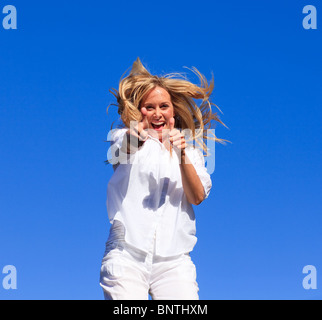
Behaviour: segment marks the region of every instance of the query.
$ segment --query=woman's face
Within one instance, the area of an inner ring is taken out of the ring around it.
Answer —
[[[164,89],[160,87],[156,87],[149,92],[142,100],[141,105],[141,111],[143,107],[146,109],[146,117],[149,125],[149,129],[154,129],[158,134],[159,139],[162,140],[162,131],[165,132],[165,129],[169,129],[169,121],[174,115],[174,108],[169,93]]]

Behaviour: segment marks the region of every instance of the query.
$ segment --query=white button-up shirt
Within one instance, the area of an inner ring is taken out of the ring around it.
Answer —
[[[108,216],[111,223],[117,220],[123,224],[125,231],[125,242],[147,253],[155,236],[155,254],[163,257],[172,256],[192,251],[197,240],[196,233],[195,215],[192,206],[188,201],[184,192],[179,164],[179,159],[175,152],[170,153],[160,141],[150,136],[145,142],[134,154],[128,155],[121,151],[122,142],[127,129],[114,129],[110,137],[112,157],[116,168],[108,184],[107,193],[107,206]],[[193,165],[204,187],[205,197],[208,197],[212,185],[210,177],[205,166],[204,158],[201,149],[191,147],[186,148],[186,154]]]

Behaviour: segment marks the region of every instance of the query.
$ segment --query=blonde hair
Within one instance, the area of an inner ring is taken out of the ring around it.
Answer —
[[[201,143],[203,149],[207,154],[207,149],[204,140],[210,139],[222,143],[227,140],[217,138],[211,129],[212,136],[207,135],[207,130],[213,128],[216,122],[220,123],[225,126],[217,114],[212,112],[212,105],[221,110],[209,100],[214,87],[214,83],[213,78],[209,84],[206,79],[194,66],[191,71],[197,75],[200,81],[200,86],[194,84],[187,80],[183,74],[177,73],[173,73],[162,76],[151,75],[141,62],[139,58],[133,63],[132,68],[128,76],[121,78],[118,90],[114,89],[109,91],[116,97],[117,101],[118,112],[124,125],[130,127],[130,121],[142,121],[142,115],[140,109],[140,104],[144,96],[149,92],[156,87],[160,87],[164,89],[169,93],[175,112],[175,127],[179,129],[190,129],[192,134],[191,139],[200,145],[200,138],[204,139]],[[195,100],[201,100],[199,106]]]

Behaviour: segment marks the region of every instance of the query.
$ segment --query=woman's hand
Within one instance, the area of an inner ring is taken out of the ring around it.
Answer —
[[[149,128],[149,124],[147,118],[147,111],[145,107],[142,107],[141,110],[142,116],[142,120],[139,122],[135,122],[134,126],[131,125],[129,130],[129,134],[134,137],[140,141],[144,141],[146,140],[148,135],[147,130]]]
[[[185,156],[185,152],[186,144],[184,136],[178,129],[174,128],[175,121],[172,117],[169,121],[169,140],[174,149],[178,155],[178,156],[182,157]]]
[[[141,110],[142,116],[142,120],[139,122],[131,122],[130,128],[126,133],[126,139],[123,140],[123,144],[122,147],[124,151],[129,154],[129,153],[133,153],[137,150],[139,146],[143,144],[146,140],[148,136],[148,132],[149,124],[147,118],[147,111],[145,107],[142,107]]]

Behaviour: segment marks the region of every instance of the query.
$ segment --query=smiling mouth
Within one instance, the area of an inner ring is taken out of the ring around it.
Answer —
[[[156,130],[162,130],[164,128],[165,124],[165,122],[162,122],[158,123],[151,123],[153,128]]]

